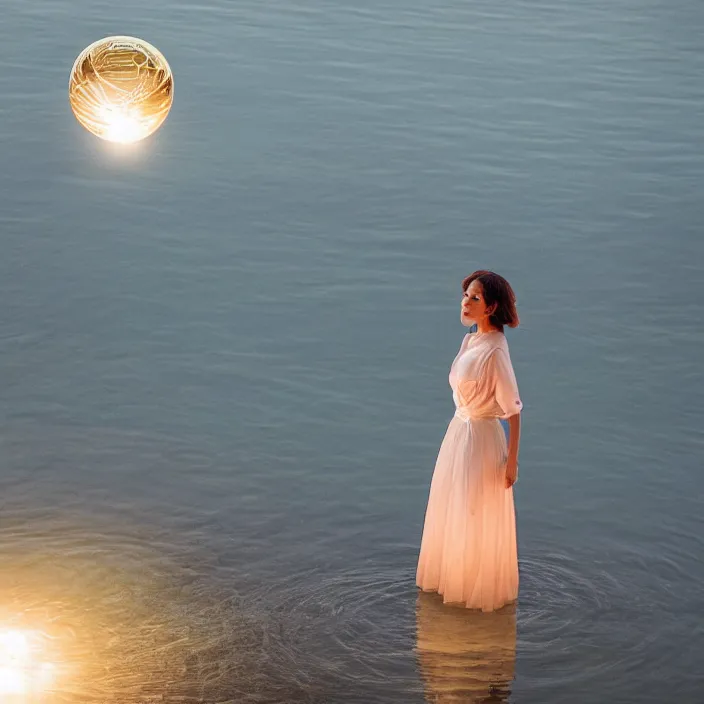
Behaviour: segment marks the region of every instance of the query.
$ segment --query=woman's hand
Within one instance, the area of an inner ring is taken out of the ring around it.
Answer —
[[[506,487],[507,489],[512,487],[512,485],[516,482],[518,473],[518,463],[517,458],[509,457],[506,464],[506,471],[505,475]]]

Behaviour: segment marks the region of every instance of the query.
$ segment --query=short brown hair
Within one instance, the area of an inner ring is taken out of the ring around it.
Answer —
[[[496,309],[489,319],[491,324],[502,331],[505,325],[515,329],[519,324],[519,318],[516,308],[516,296],[508,281],[496,273],[486,270],[477,270],[463,280],[461,289],[465,292],[471,283],[476,280],[481,284],[486,305],[497,304]]]

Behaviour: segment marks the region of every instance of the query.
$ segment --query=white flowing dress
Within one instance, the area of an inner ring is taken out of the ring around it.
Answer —
[[[519,582],[513,489],[505,486],[507,451],[506,436],[499,419],[505,419],[521,411],[522,405],[506,339],[502,332],[467,333],[451,366],[449,380],[456,409],[441,445],[432,479],[421,544],[416,583],[421,590],[441,593],[444,603],[458,603],[470,608],[493,611],[517,599]]]

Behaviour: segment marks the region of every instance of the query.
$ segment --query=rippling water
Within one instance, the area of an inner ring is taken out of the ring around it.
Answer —
[[[587,2],[303,2],[119,3],[41,0],[6,3],[0,28],[0,144],[5,166],[0,176],[0,378],[0,695],[12,702],[521,702],[701,702],[704,517],[701,482],[703,240],[704,126],[704,8],[695,0]],[[525,406],[517,501],[521,589],[518,607],[487,616],[447,607],[414,589],[415,564],[432,467],[452,408],[446,373],[462,337],[457,311],[461,277],[481,266],[506,274],[518,293],[522,325],[508,336]],[[109,148],[80,129],[67,104],[68,73],[78,52],[101,35],[139,35],[165,52],[175,75],[175,106],[160,133],[132,150]]]

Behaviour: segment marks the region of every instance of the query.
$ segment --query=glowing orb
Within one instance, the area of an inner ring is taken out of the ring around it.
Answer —
[[[171,70],[165,58],[156,48],[140,39],[126,36],[111,36],[95,42],[82,51],[74,63],[69,82],[69,100],[74,114],[82,126],[98,137],[112,142],[129,143],[141,140],[152,134],[162,125],[168,114],[173,101],[173,78]]]

